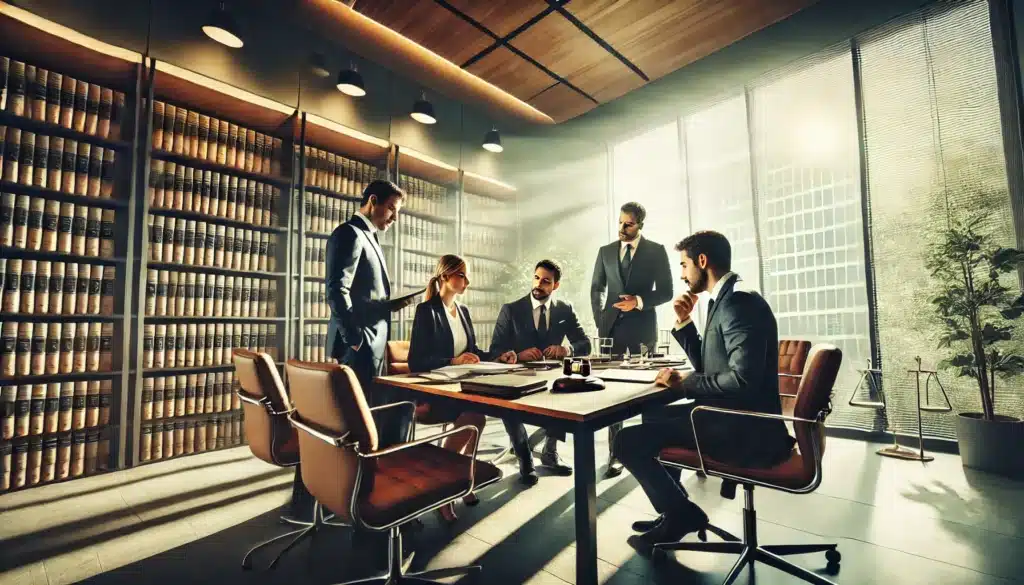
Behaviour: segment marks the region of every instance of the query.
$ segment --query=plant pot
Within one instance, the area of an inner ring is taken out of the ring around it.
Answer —
[[[1010,477],[1024,477],[1024,451],[1020,448],[1024,443],[1024,423],[1013,417],[997,415],[993,421],[984,420],[983,415],[979,413],[960,413],[957,418],[958,445],[963,465],[978,470]]]

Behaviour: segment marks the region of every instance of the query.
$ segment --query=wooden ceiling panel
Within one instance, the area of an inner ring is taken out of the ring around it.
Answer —
[[[448,0],[449,4],[481,24],[500,37],[504,37],[535,16],[548,8],[546,0]]]
[[[594,103],[565,85],[559,84],[548,89],[529,101],[530,105],[550,115],[555,121],[559,123],[584,113],[595,107]]]
[[[706,56],[774,23],[779,21],[812,4],[818,0],[618,0],[574,0],[565,6],[572,14],[637,66],[653,80]]]
[[[567,78],[580,71],[595,65],[608,54],[599,44],[561,15],[553,14],[543,19],[513,39],[510,44],[528,55],[562,77]]]
[[[355,2],[355,10],[441,56],[455,64],[460,65],[493,43],[493,39],[432,0],[374,0]]]
[[[557,82],[552,77],[521,57],[504,47],[500,47],[469,67],[468,71],[501,88],[524,101],[528,101],[535,96]]]
[[[593,65],[582,70],[568,77],[567,81],[578,87],[601,103],[611,101],[643,85],[644,81],[615,57],[608,54]]]

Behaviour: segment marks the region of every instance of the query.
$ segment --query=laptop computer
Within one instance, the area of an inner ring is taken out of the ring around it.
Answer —
[[[548,379],[512,374],[499,374],[466,380],[461,382],[461,388],[463,392],[507,399],[514,399],[546,390],[548,386]]]

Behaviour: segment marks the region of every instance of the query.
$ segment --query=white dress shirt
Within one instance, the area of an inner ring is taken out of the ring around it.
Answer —
[[[710,298],[714,300],[717,304],[722,289],[727,282],[738,275],[730,271],[721,277],[713,288],[710,294]],[[674,329],[680,329],[692,322],[692,317],[689,317],[682,321],[677,321]]]
[[[462,321],[459,308],[457,303],[453,302],[452,306],[444,305],[445,313],[452,333],[453,341],[453,356],[457,357],[468,350],[468,336]],[[454,309],[455,314],[452,313]]]
[[[638,243],[642,236],[638,236],[633,241],[620,241],[620,249],[619,258],[620,264],[626,253],[626,246],[628,245],[632,247],[630,249],[631,263],[635,258]],[[643,303],[642,298],[638,295],[634,295],[637,302],[636,310],[643,310]]]
[[[538,301],[531,293],[530,297],[533,309],[533,321],[536,329],[540,330],[540,307],[545,306],[546,323],[548,331],[550,330],[551,318],[551,309],[550,296],[544,301]]]
[[[359,211],[354,214],[354,217],[361,219],[367,226],[372,236],[376,236],[379,231],[370,219]],[[380,254],[381,258],[385,257],[383,251],[380,247],[377,237],[371,237],[376,251]]]

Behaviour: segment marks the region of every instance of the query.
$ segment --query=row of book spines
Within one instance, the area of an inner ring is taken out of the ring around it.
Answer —
[[[214,415],[207,421],[191,421],[159,422],[142,425],[140,438],[139,459],[144,462],[158,460],[239,445],[245,442],[245,433],[242,415],[240,413],[229,415]]]
[[[514,217],[515,203],[490,197],[480,195],[468,192],[463,192],[463,198],[466,210],[475,214],[479,214],[499,217],[506,216]]]
[[[91,372],[109,372],[113,370],[113,322],[103,322],[62,323],[4,322],[0,328],[0,376],[7,377],[52,374],[65,374]]]
[[[276,360],[279,352],[277,326],[272,324],[210,323],[175,324],[148,324],[144,326],[143,347],[143,368],[199,367],[228,365],[232,363],[232,350],[238,348],[267,353]]]
[[[277,251],[278,235],[270,233],[197,221],[151,214],[148,219],[150,260],[154,262],[170,262],[189,265],[238,270],[275,271],[277,264]]]
[[[85,429],[109,424],[111,411],[113,380],[105,380],[53,382],[48,384],[5,386],[0,389],[0,435],[3,440]]]
[[[199,169],[161,160],[153,160],[151,166],[148,193],[151,207],[196,213],[263,226],[277,226],[279,222],[278,208],[280,197],[280,188],[252,179],[224,174],[214,171]]]
[[[146,316],[171,317],[219,317],[260,318],[275,317],[277,313],[277,284],[275,280],[236,276],[212,275],[150,270],[147,275],[145,306]]]
[[[6,57],[0,57],[0,109],[17,116],[57,125],[104,139],[120,137],[126,102],[125,94],[120,92]]]
[[[219,372],[144,378],[141,399],[142,410],[141,414],[142,420],[165,419],[203,414],[221,413],[227,411],[237,411],[241,409],[240,399],[236,393],[238,384],[233,372]]]
[[[401,175],[399,178],[399,185],[407,196],[429,200],[441,201],[447,197],[449,193],[447,187],[435,184],[422,179]]]
[[[305,282],[302,287],[302,301],[306,318],[326,318],[330,317],[330,308],[327,302],[325,283]]]
[[[328,324],[308,324],[303,326],[302,349],[303,360],[318,362],[327,362],[326,343],[328,332]]]
[[[349,159],[343,156],[311,147],[306,145],[305,178],[306,185],[325,189],[353,197],[358,197],[369,183],[376,179],[378,174],[378,169],[371,165]]]
[[[354,215],[359,205],[354,201],[342,200],[322,194],[308,193],[305,195],[304,210],[304,228],[308,231],[329,234],[339,225]]]
[[[0,259],[0,288],[3,292],[1,310],[5,313],[85,315],[97,315],[108,316],[114,314],[114,294],[116,271],[114,267],[97,265],[14,259]]]
[[[114,245],[115,215],[114,210],[52,200],[41,197],[0,193],[0,245],[35,251],[57,252],[97,258],[112,258],[116,249]]]
[[[154,100],[153,107],[152,143],[153,148],[249,172],[280,175],[283,141],[258,132],[181,107]]]
[[[110,468],[110,442],[111,427],[68,432],[56,436],[23,438],[0,444],[0,492],[93,474]]]
[[[92,145],[88,143],[34,133],[11,127],[0,126],[0,152],[3,160],[0,169],[0,179],[28,186],[33,186],[76,195],[112,199],[114,189],[116,152],[112,149]]]

